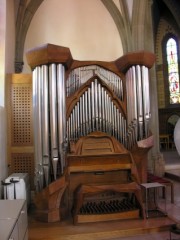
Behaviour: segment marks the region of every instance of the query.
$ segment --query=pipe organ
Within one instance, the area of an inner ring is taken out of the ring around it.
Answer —
[[[116,219],[124,219],[144,216],[143,202],[139,183],[146,182],[146,171],[147,154],[153,143],[149,127],[150,119],[149,71],[155,61],[154,54],[146,52],[130,53],[112,62],[88,61],[77,61],[73,59],[68,48],[48,44],[27,52],[27,60],[33,71],[33,108],[34,130],[35,160],[35,175],[36,195],[35,199],[37,210],[37,214],[41,220],[50,221],[58,221],[63,218],[63,214],[68,215],[73,214],[74,223],[97,221],[104,221]]]

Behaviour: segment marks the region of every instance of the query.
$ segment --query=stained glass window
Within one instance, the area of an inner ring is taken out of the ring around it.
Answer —
[[[166,45],[167,62],[168,64],[168,76],[169,86],[170,100],[170,104],[175,104],[180,103],[180,97],[179,76],[178,63],[177,46],[176,42],[173,38],[169,38]]]

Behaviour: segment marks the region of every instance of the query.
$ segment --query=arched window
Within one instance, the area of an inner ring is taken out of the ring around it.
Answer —
[[[167,71],[167,75],[169,90],[169,103],[172,104],[176,104],[180,103],[180,90],[179,79],[179,75],[178,56],[178,49],[176,40],[172,37],[169,37],[166,42],[166,53]]]

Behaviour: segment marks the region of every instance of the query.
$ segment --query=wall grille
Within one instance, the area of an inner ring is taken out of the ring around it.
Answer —
[[[14,146],[22,146],[32,145],[32,123],[31,119],[32,119],[31,113],[32,105],[32,89],[31,85],[27,84],[13,84],[12,87],[11,91],[12,97],[12,106],[11,113],[12,119],[11,117],[12,125],[12,138],[11,138],[13,147]]]
[[[30,153],[12,153],[11,156],[12,160],[11,164],[11,169],[12,173],[28,173],[30,178],[30,185],[33,186],[34,184],[33,180],[34,178],[34,163],[33,158],[34,160],[34,154]]]
[[[33,125],[32,106],[33,108],[32,99],[32,74],[7,74],[6,79],[6,85],[7,113],[8,114],[7,121],[8,128],[7,131],[8,135],[7,143],[8,141],[7,154],[7,165],[9,166],[8,173],[9,175],[15,173],[27,173],[29,174],[31,189],[32,191],[34,188],[34,152],[33,129]]]

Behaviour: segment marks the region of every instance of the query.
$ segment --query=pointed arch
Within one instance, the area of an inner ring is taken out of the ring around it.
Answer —
[[[104,5],[107,9],[112,17],[116,25],[122,42],[123,52],[126,53],[130,50],[129,47],[127,39],[128,39],[126,25],[123,20],[123,18],[119,10],[115,4],[112,0],[101,0]]]
[[[176,35],[172,34],[166,34],[162,42],[163,64],[164,62],[164,76],[166,88],[165,87],[166,91],[165,93],[166,97],[166,106],[172,105],[180,103],[180,92],[179,65],[179,50],[178,39]]]
[[[23,57],[24,45],[27,32],[32,19],[34,15],[38,8],[44,0],[30,0],[29,4],[27,5],[26,6],[27,2],[26,0],[21,0],[19,4],[18,15],[17,13],[16,30],[16,37],[15,56],[15,72],[18,73],[22,72],[23,64]]]

